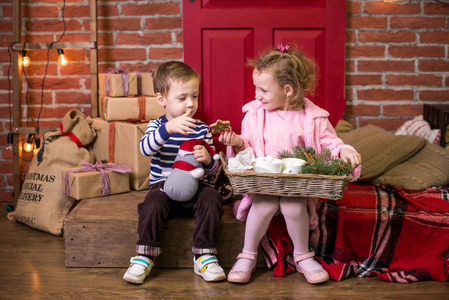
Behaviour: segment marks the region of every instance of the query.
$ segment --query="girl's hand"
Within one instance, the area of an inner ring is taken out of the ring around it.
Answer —
[[[186,113],[173,119],[169,121],[165,124],[167,132],[171,135],[171,134],[176,133],[180,133],[187,136],[188,132],[194,132],[194,128],[196,128],[196,120],[191,117],[187,116],[190,114],[187,111]]]
[[[231,130],[226,129],[226,131],[221,133],[219,136],[218,140],[227,146],[232,146],[236,148],[240,151],[244,149],[245,149],[243,140],[241,137]]]
[[[241,138],[237,135],[231,130],[226,129],[224,133],[223,131],[219,136],[218,140],[227,146],[235,146],[238,144],[240,145]]]
[[[349,161],[351,164],[353,169],[354,169],[358,166],[361,165],[362,161],[361,155],[358,152],[347,149],[342,149],[340,152],[340,157],[342,160]]]
[[[194,157],[197,161],[206,165],[208,165],[210,164],[212,160],[212,156],[206,148],[202,145],[195,145],[194,148],[193,155]]]

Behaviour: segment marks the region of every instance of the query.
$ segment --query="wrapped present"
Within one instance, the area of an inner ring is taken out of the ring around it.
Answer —
[[[147,97],[143,96],[133,97],[112,97],[100,96],[100,116],[108,121],[124,121],[132,119],[133,120],[147,120],[155,118],[158,118],[165,113],[165,109],[158,104],[155,97]]]
[[[110,68],[111,69],[107,69],[107,73],[99,73],[99,94],[110,97],[122,97],[133,96],[138,95],[138,74],[135,72],[127,72],[127,71]]]
[[[132,170],[129,176],[130,182],[130,188],[134,190],[143,190],[149,188],[149,178],[151,162],[151,157],[147,157],[141,154],[139,147],[139,143],[146,129],[147,123],[137,123],[113,121],[109,122],[101,118],[93,118],[93,122],[92,127],[97,130],[97,137],[94,141],[92,147],[96,160],[104,160],[113,163],[129,166]]]
[[[103,165],[99,160],[96,164],[92,164],[87,161],[84,161],[81,168],[76,168],[66,169],[62,171],[65,193],[71,197],[78,200],[121,193],[129,192],[130,188],[129,181],[129,173],[131,172],[131,168],[127,166],[108,163]]]
[[[140,75],[140,89],[141,95],[150,96],[155,96],[154,88],[153,83],[152,73],[150,72],[141,72]]]

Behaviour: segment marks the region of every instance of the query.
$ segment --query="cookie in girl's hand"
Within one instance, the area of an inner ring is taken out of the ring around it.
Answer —
[[[230,121],[223,121],[219,119],[214,123],[212,125],[211,123],[210,127],[212,134],[221,133],[225,131],[226,129],[231,130],[232,130],[231,126],[230,125]]]

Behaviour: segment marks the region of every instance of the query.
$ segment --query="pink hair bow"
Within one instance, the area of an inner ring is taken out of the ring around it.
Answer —
[[[281,55],[279,56],[283,57],[284,52],[288,50],[289,49],[289,45],[282,46],[284,45],[280,44],[278,45],[278,49],[281,53]]]

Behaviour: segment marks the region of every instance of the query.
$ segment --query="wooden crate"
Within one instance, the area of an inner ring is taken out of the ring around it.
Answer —
[[[137,206],[144,198],[148,191],[133,191],[128,193],[82,200],[64,220],[65,262],[65,267],[128,267],[130,258],[135,254],[135,247],[137,240]],[[175,218],[167,222],[161,245],[162,253],[155,262],[155,266],[171,268],[191,268],[193,264],[192,259],[193,255],[191,251],[194,222],[194,218]],[[243,247],[244,223],[235,219],[232,212],[232,207],[227,204],[222,221],[222,227],[218,249],[218,258],[222,267],[228,268],[232,267],[236,257]],[[264,267],[263,257],[260,252],[258,265]]]
[[[432,129],[441,129],[441,140],[440,145],[443,146],[448,142],[445,139],[447,128],[449,124],[449,105],[436,105],[424,104],[423,109],[423,117],[430,125]]]

